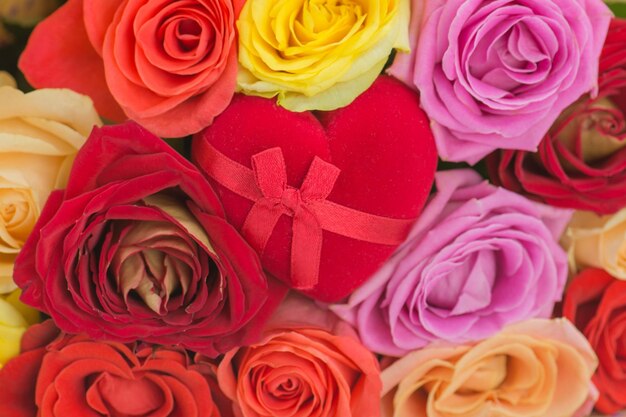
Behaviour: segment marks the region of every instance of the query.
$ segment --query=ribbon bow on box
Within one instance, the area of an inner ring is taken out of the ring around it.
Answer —
[[[262,254],[269,239],[281,215],[293,216],[291,255],[291,281],[294,288],[300,290],[310,289],[317,285],[324,230],[355,239],[385,245],[398,245],[403,241],[415,219],[395,219],[362,212],[327,200],[340,174],[341,169],[315,156],[299,189],[291,186],[287,182],[286,166],[281,149],[277,147],[268,149],[252,156],[252,170],[228,158],[210,144],[201,157],[207,173],[210,177],[233,192],[255,203],[246,218],[242,230],[243,236],[258,253]]]

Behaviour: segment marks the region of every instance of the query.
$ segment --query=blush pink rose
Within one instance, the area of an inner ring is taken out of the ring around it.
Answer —
[[[440,156],[445,160],[475,163],[496,148],[534,150],[563,109],[596,86],[600,54],[612,14],[602,0],[413,0],[411,31],[412,54],[399,54],[390,72],[420,91],[422,106],[431,119],[434,134]]]
[[[223,111],[230,102],[236,87],[237,62],[235,20],[244,0],[227,0],[203,1],[185,0],[173,2],[169,0],[70,0],[36,27],[20,60],[20,67],[30,83],[37,87],[65,87],[90,96],[101,114],[113,120],[133,119],[159,136],[178,137],[196,133],[211,123],[214,117]]]

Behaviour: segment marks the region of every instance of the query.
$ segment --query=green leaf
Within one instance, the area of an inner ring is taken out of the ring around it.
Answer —
[[[626,0],[605,0],[607,4],[608,4],[610,8],[617,17],[626,18]]]

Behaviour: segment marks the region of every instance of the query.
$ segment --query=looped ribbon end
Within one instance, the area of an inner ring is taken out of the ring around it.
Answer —
[[[340,174],[341,169],[315,156],[299,189],[287,184],[286,166],[281,149],[277,147],[268,149],[252,156],[252,170],[226,157],[205,140],[202,151],[198,158],[209,176],[231,191],[254,202],[253,206],[245,219],[242,230],[243,236],[258,253],[262,254],[281,215],[293,217],[290,272],[292,288],[299,290],[310,290],[318,284],[324,230],[355,239],[377,244],[396,245],[402,243],[415,219],[396,219],[378,216],[342,206],[327,200]]]

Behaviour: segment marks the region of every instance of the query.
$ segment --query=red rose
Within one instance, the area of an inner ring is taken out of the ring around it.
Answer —
[[[253,337],[247,329],[256,330],[284,292],[280,290],[270,291],[257,255],[224,219],[221,206],[212,188],[198,170],[159,139],[136,124],[129,123],[94,130],[76,159],[65,191],[56,191],[50,197],[34,230],[17,259],[14,274],[16,282],[24,290],[23,301],[49,314],[61,329],[70,333],[86,333],[92,338],[128,342],[138,339],[160,344],[179,344],[189,349],[214,356]]]
[[[600,392],[600,397],[595,407],[603,413],[612,414],[626,407],[626,354],[626,282],[616,279],[601,269],[587,269],[576,276],[566,291],[563,307],[563,316],[573,322],[576,326],[587,338],[597,354],[599,359],[599,365],[593,380]]]
[[[212,122],[213,118],[226,108],[235,92],[237,71],[237,46],[235,22],[244,0],[218,0],[206,1],[184,0],[68,0],[65,4],[36,27],[20,59],[20,68],[31,84],[37,87],[58,87],[69,88],[91,97],[100,113],[113,120],[123,121],[124,115],[138,122],[160,136],[178,137],[198,132]]]
[[[48,321],[43,325],[29,330],[24,336],[39,341],[24,348],[21,354],[9,362],[0,371],[0,402],[3,408],[2,417],[36,417],[131,416],[193,417],[220,417],[221,413],[213,398],[211,385],[215,386],[211,375],[203,372],[206,367],[196,365],[184,350],[160,348],[145,345],[133,346],[110,342],[95,342],[83,336],[62,335],[50,341],[50,333],[53,329],[52,321]]]
[[[586,95],[563,112],[540,144],[537,152],[501,150],[490,155],[487,160],[489,175],[494,183],[555,206],[594,211],[598,213],[612,213],[626,206],[626,125],[623,118],[626,111],[626,20],[613,18],[600,60],[598,85],[599,93],[596,98]]]

